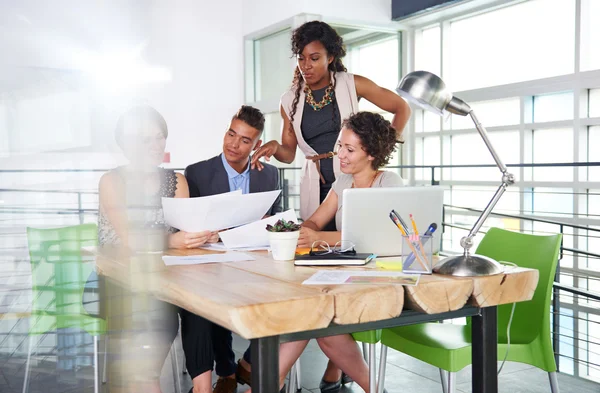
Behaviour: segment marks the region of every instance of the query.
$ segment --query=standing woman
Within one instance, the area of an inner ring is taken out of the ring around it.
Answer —
[[[358,100],[364,98],[383,110],[394,114],[392,125],[396,129],[397,141],[403,143],[402,132],[410,116],[410,108],[402,98],[389,90],[379,86],[367,78],[347,73],[341,59],[346,55],[342,39],[332,27],[322,21],[312,21],[304,24],[294,31],[292,37],[292,51],[298,60],[291,89],[282,95],[280,106],[280,111],[283,121],[281,143],[274,140],[265,143],[253,155],[252,166],[261,169],[260,157],[264,157],[268,160],[273,156],[278,160],[285,163],[291,163],[295,158],[297,145],[306,157],[300,182],[300,216],[304,220],[311,216],[327,195],[339,171],[339,161],[333,152],[340,132],[341,119],[347,118],[358,111]],[[335,230],[335,223],[331,222],[325,229]]]

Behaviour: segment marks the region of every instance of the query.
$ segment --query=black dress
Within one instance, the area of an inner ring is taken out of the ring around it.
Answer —
[[[301,124],[302,136],[309,146],[315,150],[319,155],[333,151],[340,131],[341,125],[340,112],[334,95],[332,103],[324,107],[318,111],[314,110],[305,100]],[[330,190],[335,178],[332,158],[320,159],[320,171],[326,183],[320,182],[320,203],[322,203]],[[311,91],[316,102],[319,102],[325,94],[326,88]],[[322,230],[331,231],[336,231],[335,220],[333,220]]]

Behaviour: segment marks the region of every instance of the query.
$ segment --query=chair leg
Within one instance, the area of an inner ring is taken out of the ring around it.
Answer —
[[[363,342],[362,345],[362,350],[364,359],[367,363],[367,365],[369,361],[368,356],[368,344]]]
[[[557,373],[555,372],[549,372],[548,374],[551,387],[551,393],[559,393],[559,387],[557,377]]]
[[[288,384],[286,390],[287,393],[295,393],[296,388],[297,384],[296,379],[297,371],[297,361],[292,367],[289,373],[289,377]]]
[[[94,393],[99,393],[99,367],[98,348],[99,346],[98,337],[97,335],[93,337],[94,355],[93,359],[94,377]]]
[[[172,373],[174,386],[174,393],[181,393],[180,373],[179,368],[177,356],[177,350],[176,352],[175,342],[173,342],[170,353],[172,369]]]
[[[298,359],[295,364],[295,368],[296,370],[295,374],[296,384],[296,388],[297,392],[300,392],[302,390],[301,381],[301,372],[300,359]]]
[[[107,367],[108,347],[108,335],[104,335],[104,358],[103,363],[102,380],[102,384],[105,384],[107,381]]]
[[[448,379],[447,392],[450,393],[455,393],[456,389],[456,372],[448,372]]]
[[[448,393],[448,372],[440,368],[439,370],[443,393]]]
[[[387,361],[387,351],[388,347],[386,345],[382,344],[381,343],[381,347],[379,363],[379,373],[377,387],[377,393],[383,393],[385,378],[386,369]]]
[[[375,356],[376,349],[375,344],[367,343],[369,358],[368,362],[369,372],[369,393],[375,393],[377,389],[376,371],[376,354]]]
[[[27,393],[29,385],[29,381],[30,365],[31,355],[33,347],[33,337],[30,333],[29,337],[28,350],[24,380],[23,388],[22,392]]]

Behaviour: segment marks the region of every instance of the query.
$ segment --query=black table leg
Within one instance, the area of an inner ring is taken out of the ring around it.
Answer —
[[[260,338],[251,340],[252,379],[252,393],[274,393],[279,392],[279,336]]]
[[[481,316],[472,316],[472,392],[483,393],[498,393],[497,360],[497,306],[481,308]]]

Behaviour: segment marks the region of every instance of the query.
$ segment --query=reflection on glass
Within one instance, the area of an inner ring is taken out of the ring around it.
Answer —
[[[425,70],[441,76],[441,42],[440,27],[436,25],[435,27],[424,29],[421,34],[416,36],[415,49],[415,70]]]
[[[533,96],[533,122],[543,122],[563,120],[573,119],[573,92],[565,92],[559,93]]]
[[[533,0],[453,22],[450,27],[452,39],[450,43],[449,54],[450,79],[446,81],[453,92],[536,79],[572,73],[574,69],[575,2],[560,0]],[[543,15],[543,18],[532,18],[532,15]]]
[[[478,133],[471,133],[473,134],[452,135],[451,140],[452,149],[451,154],[452,165],[481,165],[490,164],[495,165],[494,161],[483,141]],[[495,149],[505,164],[519,163],[520,146],[519,133],[516,131],[504,131],[502,132],[490,132],[489,137]],[[490,168],[451,168],[451,175],[452,180],[484,181],[500,181],[501,174],[495,166]],[[515,175],[516,180],[520,179],[518,171]]]
[[[520,120],[520,101],[518,97],[505,99],[475,102],[469,104],[485,128],[489,127],[511,125],[519,124]],[[451,115],[451,123],[452,129],[474,129],[474,125],[472,119],[468,116]]]
[[[588,102],[589,107],[588,110],[588,117],[600,117],[600,89],[590,89],[589,91]]]
[[[259,101],[271,99],[278,99],[285,90],[290,86],[293,75],[293,59],[290,59],[290,50],[291,30],[287,29],[254,41],[255,70],[255,96],[254,101]]]
[[[580,69],[584,71],[599,69],[600,67],[600,48],[597,43],[600,42],[600,26],[597,22],[600,17],[600,3],[596,0],[581,0],[581,38]]]
[[[600,126],[593,126],[588,128],[588,140],[587,146],[588,150],[587,155],[587,160],[590,162],[598,162],[600,155]],[[600,181],[600,167],[588,167],[588,181]]]
[[[534,213],[547,216],[556,216],[573,215],[573,189],[563,188],[552,188],[538,187],[534,189],[533,202],[533,207]],[[550,231],[556,232],[556,225],[554,225]]]
[[[573,129],[548,129],[546,130],[533,130],[533,162],[538,163],[564,163],[573,162]],[[533,181],[573,181],[573,167],[556,167],[542,168],[538,167],[533,169]]]

